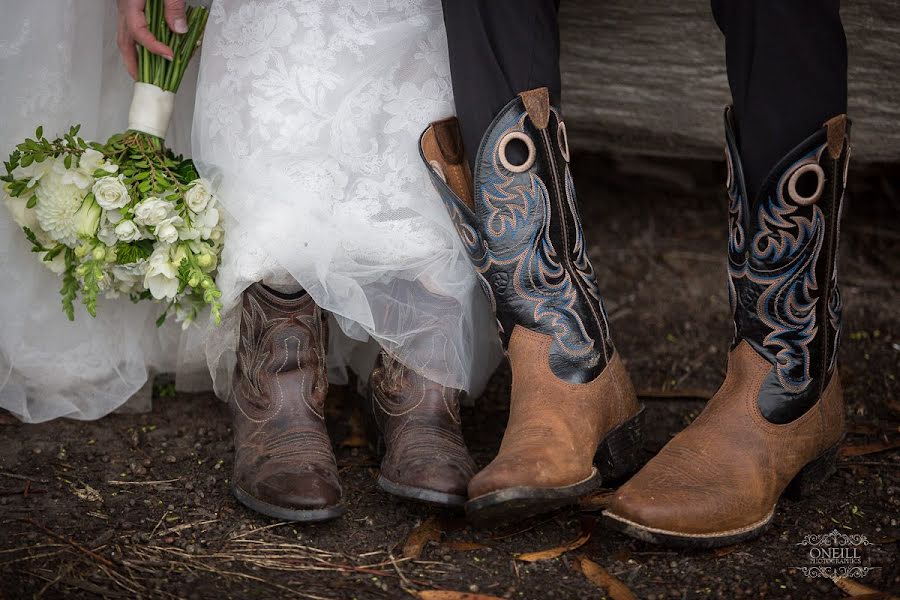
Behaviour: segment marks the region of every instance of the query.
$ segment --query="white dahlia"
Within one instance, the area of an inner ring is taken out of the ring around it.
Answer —
[[[51,238],[68,246],[74,246],[77,239],[77,223],[74,217],[81,207],[84,196],[84,192],[75,185],[63,183],[59,174],[51,172],[43,176],[35,191],[37,202],[35,209],[35,215],[40,226]]]

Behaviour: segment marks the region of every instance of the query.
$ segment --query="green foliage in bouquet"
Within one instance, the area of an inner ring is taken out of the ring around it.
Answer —
[[[73,126],[65,135],[49,140],[41,128],[15,148],[4,165],[6,173],[0,177],[12,217],[21,227],[34,252],[62,279],[62,303],[65,312],[73,321],[79,296],[89,314],[96,316],[98,297],[128,295],[134,302],[150,298],[167,303],[158,324],[174,311],[176,319],[188,325],[208,306],[217,324],[220,320],[221,294],[213,281],[224,236],[219,212],[208,182],[200,178],[191,160],[173,154],[159,137],[135,129],[113,136],[105,143],[89,142],[79,137],[79,126]],[[172,62],[139,50],[140,81],[175,93],[205,28],[208,10],[196,7],[188,10],[189,31],[181,36],[170,31],[163,20],[163,0],[147,0],[146,9],[151,32],[175,51]]]

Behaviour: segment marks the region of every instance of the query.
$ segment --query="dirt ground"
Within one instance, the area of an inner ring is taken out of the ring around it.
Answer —
[[[897,305],[900,268],[900,177],[896,168],[870,167],[856,169],[843,228],[841,274],[845,306],[844,341],[840,357],[850,426],[839,468],[818,496],[798,502],[783,501],[771,528],[756,541],[715,551],[673,551],[638,542],[604,529],[596,520],[604,498],[601,494],[574,508],[499,530],[473,530],[459,516],[395,501],[376,488],[377,463],[351,426],[355,396],[346,388],[332,388],[329,415],[349,509],[342,519],[313,527],[278,522],[253,514],[236,503],[228,491],[232,445],[227,407],[210,395],[173,395],[162,385],[150,414],[115,414],[96,422],[61,421],[28,426],[0,413],[0,599],[42,598],[405,598],[427,590],[448,590],[516,599],[602,598],[605,592],[583,574],[595,562],[640,598],[841,598],[848,594],[826,578],[807,579],[798,568],[807,564],[803,537],[836,531],[866,535],[870,544],[860,549],[863,565],[876,567],[858,582],[880,592],[900,592],[897,552],[900,487],[898,368],[900,361],[900,312]],[[616,343],[648,408],[648,457],[695,417],[722,379],[731,329],[725,283],[726,206],[722,190],[725,170],[721,164],[587,156],[574,165],[593,259],[606,298]],[[506,419],[509,371],[501,366],[483,397],[464,411],[465,434],[478,464],[487,464],[498,447]],[[515,555],[555,548],[559,557],[529,563]]]

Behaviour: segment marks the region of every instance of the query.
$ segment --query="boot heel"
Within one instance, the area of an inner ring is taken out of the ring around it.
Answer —
[[[816,492],[825,480],[837,471],[836,462],[840,442],[826,451],[817,458],[803,467],[785,489],[784,495],[791,500],[799,500]]]
[[[642,464],[644,440],[644,407],[642,406],[636,415],[611,430],[600,443],[594,458],[594,462],[601,476],[603,483],[618,480],[637,471]]]

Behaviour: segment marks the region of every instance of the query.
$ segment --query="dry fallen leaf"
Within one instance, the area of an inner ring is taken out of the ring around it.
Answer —
[[[840,448],[840,456],[843,458],[863,456],[877,453],[898,448],[900,448],[900,440],[893,440],[891,441],[881,441],[872,443],[855,445],[845,445]]]
[[[729,545],[731,546],[726,546],[715,549],[713,553],[717,558],[726,556],[732,553],[741,547],[738,545]]]
[[[527,562],[533,562],[552,559],[556,558],[567,552],[574,550],[584,545],[590,538],[595,520],[587,519],[582,522],[582,532],[577,538],[562,546],[552,548],[540,551],[519,554],[515,555],[516,559]]]
[[[71,484],[71,488],[74,495],[80,499],[90,502],[98,502],[102,501],[102,497],[98,491],[86,483],[80,488],[74,484]]]
[[[852,579],[844,577],[836,577],[831,580],[843,591],[851,597],[856,597],[874,595],[884,595],[884,597],[889,597],[888,595],[878,591]]]
[[[415,559],[420,557],[427,543],[432,542],[439,542],[442,535],[442,529],[439,520],[433,516],[423,522],[410,533],[404,544],[402,553],[403,557]]]
[[[466,592],[441,590],[418,591],[418,595],[421,600],[504,600],[495,596]]]
[[[613,600],[636,600],[636,597],[628,587],[604,568],[598,564],[584,557],[575,557],[575,564],[580,571],[595,585],[601,588]]]
[[[451,542],[446,542],[441,546],[449,550],[456,551],[472,551],[487,548],[486,545],[474,542],[458,541],[449,541]]]

